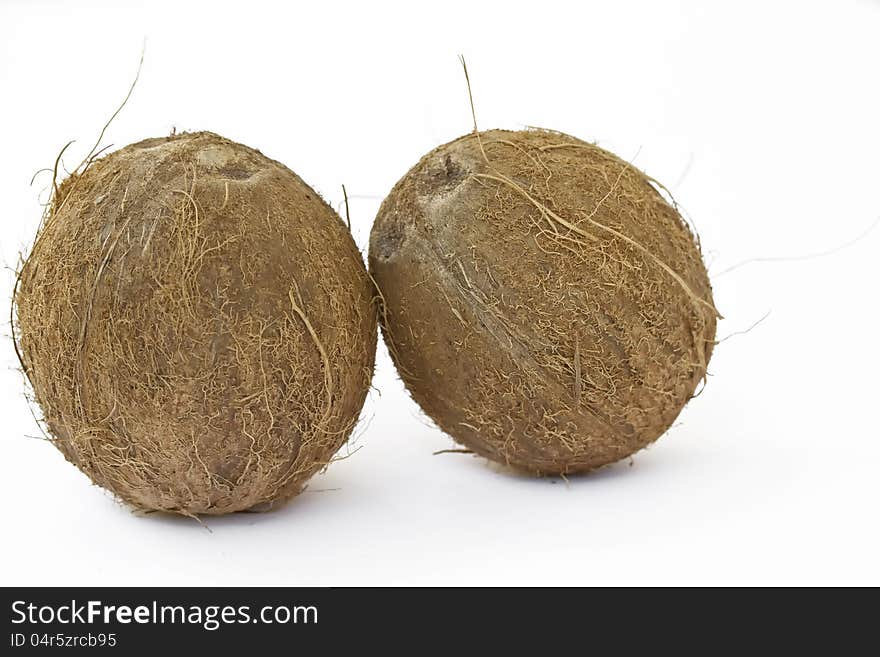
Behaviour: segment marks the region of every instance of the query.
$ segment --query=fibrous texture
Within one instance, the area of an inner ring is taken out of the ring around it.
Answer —
[[[607,151],[561,133],[539,130],[511,132],[494,130],[464,136],[429,153],[399,181],[381,206],[370,240],[370,268],[384,299],[381,324],[392,356],[411,395],[444,431],[479,455],[535,473],[566,473],[590,470],[628,456],[658,438],[672,423],[705,375],[714,342],[717,315],[699,245],[681,217],[645,174]]]
[[[193,515],[266,508],[299,492],[307,479],[330,462],[357,421],[371,379],[376,339],[373,288],[355,244],[339,216],[297,175],[256,151],[208,132],[145,140],[93,162],[58,186],[31,252],[20,271],[16,295],[17,347],[51,439],[64,455],[94,481],[137,508]]]

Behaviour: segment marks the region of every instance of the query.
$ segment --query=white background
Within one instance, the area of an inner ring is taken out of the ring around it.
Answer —
[[[691,403],[667,436],[629,462],[569,482],[515,476],[470,455],[431,453],[454,445],[408,399],[383,346],[354,454],[313,479],[307,492],[279,512],[207,520],[208,529],[189,519],[135,515],[95,487],[49,444],[37,439],[8,338],[0,345],[0,500],[0,584],[102,584],[318,585],[401,584],[880,584],[878,378],[878,229],[841,251],[815,259],[756,263],[719,276],[725,268],[752,257],[804,255],[831,249],[859,235],[880,216],[880,2],[510,2],[300,3],[0,2],[0,244],[4,264],[11,268],[37,226],[48,178],[28,182],[71,139],[77,139],[64,162],[75,167],[132,81],[144,36],[148,43],[141,81],[105,141],[119,145],[177,130],[209,129],[262,150],[295,170],[337,207],[344,182],[351,195],[355,239],[364,250],[379,201],[426,150],[471,130],[471,120],[458,52],[468,59],[481,128],[541,125],[599,142],[669,185],[701,233],[722,314],[719,337],[742,331],[771,310],[765,322],[717,347],[706,392]],[[8,300],[13,276],[6,270],[1,293]]]

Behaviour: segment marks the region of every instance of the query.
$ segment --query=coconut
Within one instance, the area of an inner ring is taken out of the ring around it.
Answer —
[[[132,507],[190,515],[266,509],[298,493],[309,478],[328,464],[355,426],[371,379],[376,340],[374,292],[360,254],[342,219],[299,176],[255,150],[207,132],[143,140],[95,161],[57,187],[31,252],[21,268],[14,298],[18,352],[51,439],[69,461]]]
[[[429,152],[398,182],[381,206],[370,238],[369,265],[383,297],[383,333],[396,366],[410,394],[443,431],[478,455],[538,474],[564,474],[594,469],[626,457],[653,442],[669,427],[704,377],[714,344],[717,314],[697,239],[651,178],[608,151],[567,135],[547,130],[493,131],[469,134]]]

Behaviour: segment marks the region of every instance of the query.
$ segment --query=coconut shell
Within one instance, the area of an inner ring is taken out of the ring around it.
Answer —
[[[590,470],[629,456],[654,441],[670,426],[705,375],[715,339],[716,317],[709,281],[694,234],[648,176],[609,152],[565,134],[538,130],[511,132],[495,130],[467,135],[427,153],[395,186],[381,206],[370,238],[370,269],[383,296],[382,325],[388,348],[407,389],[429,417],[456,441],[487,458],[534,473],[561,474]]]
[[[95,482],[136,508],[194,515],[267,508],[298,493],[310,476],[328,464],[356,424],[371,378],[377,337],[373,289],[357,247],[339,216],[299,176],[255,150],[204,131],[138,142],[91,163],[82,173],[68,177],[54,193],[50,210],[19,276],[15,299],[18,350],[51,439],[67,458]]]

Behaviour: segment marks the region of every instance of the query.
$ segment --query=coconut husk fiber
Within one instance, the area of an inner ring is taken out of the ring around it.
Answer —
[[[340,217],[297,175],[257,151],[214,134],[201,132],[144,140],[92,162],[57,186],[32,250],[20,271],[15,298],[17,348],[50,437],[69,461],[132,507],[193,515],[268,508],[297,494],[312,475],[326,466],[347,439],[358,418],[371,379],[376,341],[374,292],[358,249]]]
[[[558,132],[533,129],[513,132],[494,130],[469,134],[429,152],[398,182],[380,208],[370,239],[369,265],[383,297],[382,329],[396,366],[411,395],[442,430],[479,455],[536,474],[562,474],[586,471],[617,461],[652,443],[669,427],[704,377],[714,344],[717,314],[697,238],[650,178],[630,164],[599,147]]]

